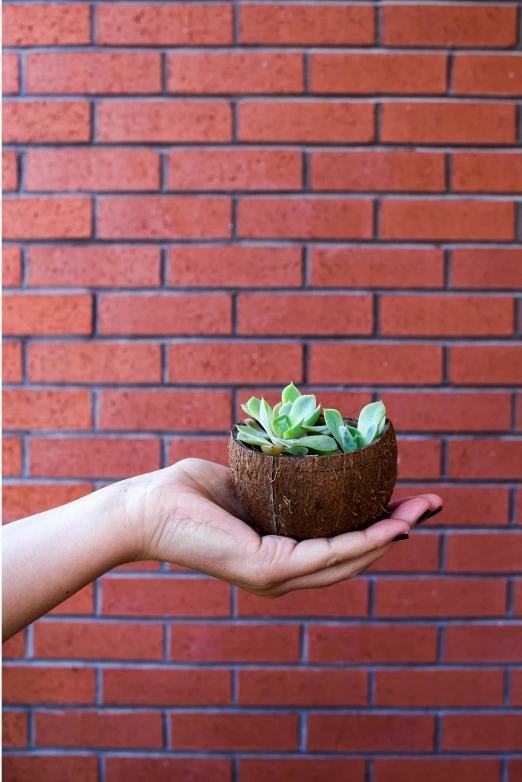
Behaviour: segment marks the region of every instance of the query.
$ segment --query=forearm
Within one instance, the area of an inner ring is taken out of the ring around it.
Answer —
[[[107,487],[67,505],[6,525],[3,530],[3,641],[7,639],[105,572],[120,564],[133,559],[137,554],[136,536],[131,522],[126,513],[126,482]]]

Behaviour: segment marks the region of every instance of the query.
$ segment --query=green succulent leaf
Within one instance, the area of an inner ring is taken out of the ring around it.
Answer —
[[[339,431],[340,427],[344,426],[344,422],[342,417],[338,411],[334,409],[324,409],[323,413],[325,421],[329,431],[342,449],[342,437]]]
[[[356,443],[358,448],[364,447],[366,443],[363,436],[357,428],[347,425],[346,426],[347,429],[352,436]]]
[[[341,446],[343,452],[348,453],[357,450],[358,446],[354,438],[349,431],[345,425],[344,425],[339,428],[339,433],[342,439]]]
[[[289,402],[292,403],[298,399],[301,395],[298,389],[293,385],[295,384],[291,383],[282,391],[282,401],[283,405]]]
[[[328,426],[324,425],[314,426],[303,424],[302,428],[307,432],[318,434],[328,434],[329,432]]]
[[[296,456],[303,456],[308,454],[308,449],[300,446],[293,446],[285,448],[284,453],[289,455]]]
[[[386,416],[384,416],[379,426],[379,427],[378,431],[379,435],[383,432],[386,422]]]
[[[285,440],[293,439],[299,437],[302,432],[302,427],[305,419],[301,419],[301,420],[294,423],[285,431],[283,436]]]
[[[272,409],[268,404],[264,398],[260,401],[260,417],[259,419],[261,424],[265,430],[269,435],[275,434],[273,423],[273,413]]]
[[[282,405],[279,411],[279,415],[285,415],[289,416],[290,412],[291,411],[293,402],[290,401]]]
[[[261,400],[253,396],[247,401],[246,405],[242,405],[243,409],[252,417],[258,421],[260,421],[260,410]]]
[[[319,417],[321,409],[321,405],[317,405],[316,409],[314,411],[311,416],[307,419],[305,419],[305,424],[309,426],[311,426],[315,425]]]
[[[279,433],[278,437],[279,436],[283,436],[285,432],[289,429],[290,425],[290,421],[287,415],[280,415],[274,419],[274,428],[276,428]]]
[[[242,433],[248,434],[254,437],[261,438],[268,440],[269,436],[265,431],[260,428],[253,427],[247,424],[245,425],[237,425],[237,430]]]
[[[366,443],[367,439],[367,431],[371,424],[375,424],[378,429],[383,419],[385,419],[386,412],[384,404],[380,401],[365,406],[362,410],[360,414],[357,427],[363,436]]]
[[[280,402],[276,404],[273,409],[274,419],[278,417],[280,414],[280,410],[282,405]]]
[[[371,443],[375,438],[378,434],[378,428],[377,424],[373,421],[368,427],[365,434],[365,444],[367,445]]]
[[[237,438],[239,441],[249,445],[266,446],[269,441],[265,438],[245,432],[240,431],[237,436]]]
[[[274,456],[278,456],[284,452],[284,447],[279,447],[275,445],[262,445],[261,448],[262,452],[268,455]]]
[[[316,400],[314,395],[304,395],[296,399],[292,406],[292,408],[289,415],[293,425],[299,421],[306,422],[313,417],[316,409]]]
[[[337,446],[335,441],[332,437],[324,435],[315,436],[311,435],[304,438],[299,443],[306,448],[325,453],[337,450]]]

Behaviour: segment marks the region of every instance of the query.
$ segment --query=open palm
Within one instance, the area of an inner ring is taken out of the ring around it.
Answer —
[[[351,578],[367,569],[395,545],[394,538],[407,532],[428,512],[438,511],[443,501],[436,494],[425,494],[392,503],[389,507],[389,517],[362,531],[348,533],[331,538],[322,538],[298,542],[292,539],[274,535],[260,536],[251,525],[248,515],[236,496],[228,468],[201,459],[186,459],[171,467],[146,476],[150,481],[144,506],[145,542],[141,558],[154,558],[177,563],[214,576],[260,596],[277,597],[293,590],[326,586]]]

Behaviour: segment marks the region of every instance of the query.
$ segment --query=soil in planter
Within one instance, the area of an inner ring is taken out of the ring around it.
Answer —
[[[229,443],[229,452],[232,475],[239,498],[256,524],[264,533],[288,536],[299,540],[334,535],[367,527],[384,516],[386,507],[391,497],[397,477],[397,449],[394,428],[389,420],[379,438],[367,446],[347,454],[327,456],[268,456],[238,441],[235,425]],[[345,419],[351,425],[357,425],[357,421]]]

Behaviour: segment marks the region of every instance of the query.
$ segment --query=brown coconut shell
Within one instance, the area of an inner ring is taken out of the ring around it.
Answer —
[[[258,528],[265,533],[288,536],[298,540],[335,535],[365,528],[383,517],[393,491],[397,476],[397,445],[392,423],[388,419],[382,434],[368,446],[350,453],[327,456],[269,456],[237,440],[237,430],[234,424],[229,442],[231,472],[238,496]],[[352,426],[358,425],[356,420],[344,418]]]

